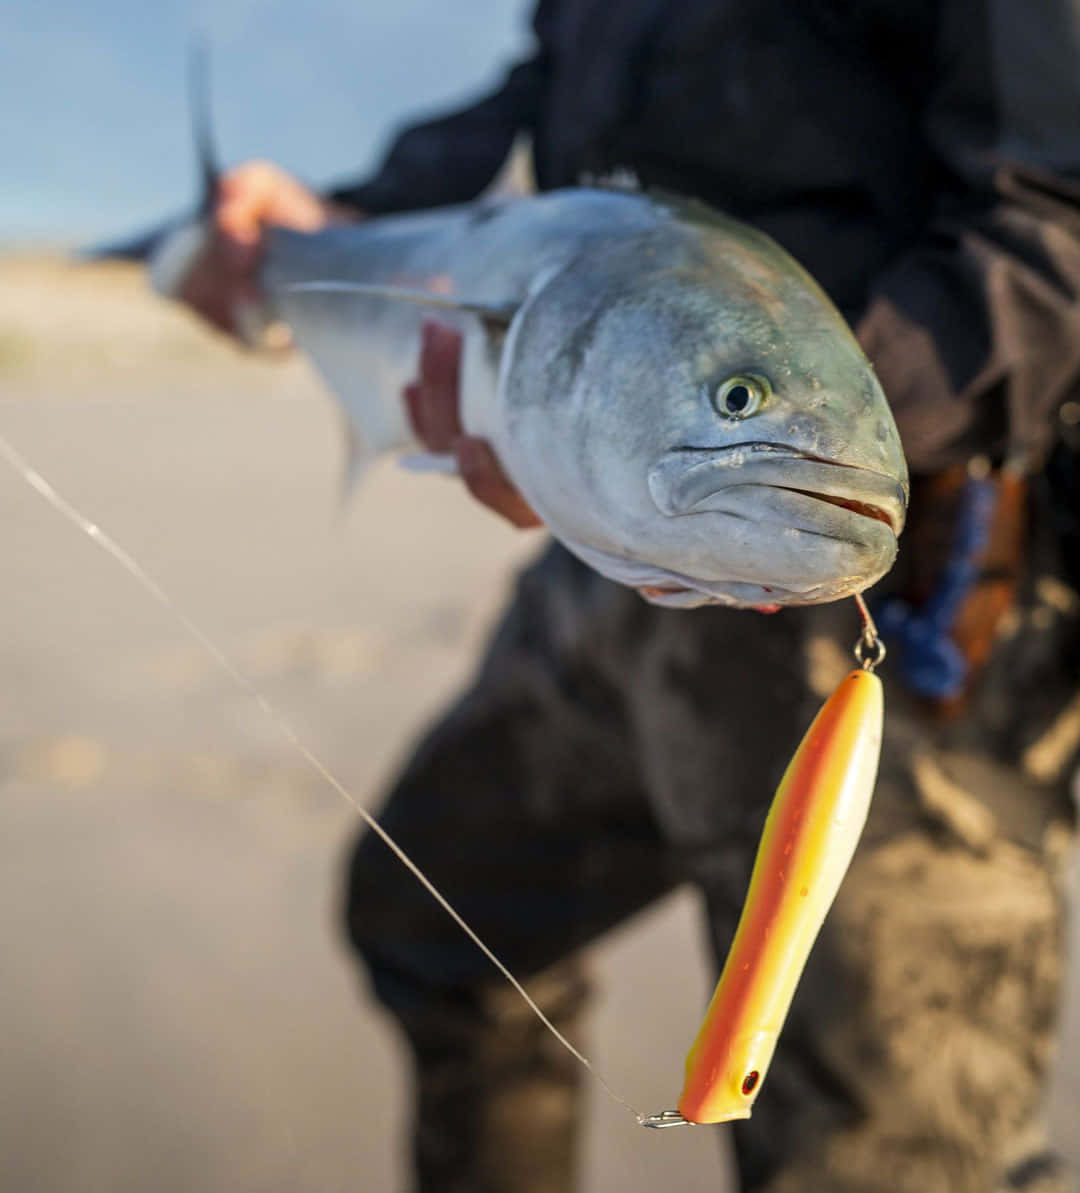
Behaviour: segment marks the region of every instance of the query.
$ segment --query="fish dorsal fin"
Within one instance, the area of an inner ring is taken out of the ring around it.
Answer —
[[[399,301],[434,310],[442,310],[476,316],[493,339],[502,340],[518,309],[515,305],[499,306],[479,303],[418,289],[371,283],[325,280],[291,283],[281,288],[286,292],[346,293],[389,301]]]

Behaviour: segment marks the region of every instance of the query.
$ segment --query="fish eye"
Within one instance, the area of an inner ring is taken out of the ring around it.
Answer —
[[[745,1096],[749,1096],[757,1086],[759,1078],[759,1072],[756,1070],[752,1070],[744,1078],[741,1088],[742,1092]]]
[[[718,414],[728,419],[743,419],[755,414],[762,406],[770,392],[769,384],[764,378],[749,374],[734,376],[720,383],[713,396],[712,403]]]

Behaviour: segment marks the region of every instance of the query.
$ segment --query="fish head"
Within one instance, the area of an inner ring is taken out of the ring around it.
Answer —
[[[761,1088],[778,1041],[778,1033],[772,1029],[737,1035],[730,1040],[726,1049],[710,1063],[707,1075],[697,1072],[697,1058],[693,1049],[687,1060],[687,1086],[679,1103],[679,1110],[689,1122],[716,1123],[749,1118],[753,1104]],[[698,1089],[698,1079],[704,1076],[709,1080]]]
[[[756,233],[718,262],[697,258],[673,268],[650,268],[647,256],[608,289],[606,301],[588,306],[562,276],[562,311],[543,322],[540,401],[517,404],[515,437],[531,457],[511,464],[538,512],[571,533],[563,541],[599,570],[636,587],[654,603],[684,607],[707,603],[753,606],[819,603],[858,592],[883,576],[895,558],[907,502],[907,469],[895,424],[876,374],[841,316],[805,272],[770,240]]]

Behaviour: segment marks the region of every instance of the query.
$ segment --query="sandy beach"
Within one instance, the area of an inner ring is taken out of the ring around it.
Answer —
[[[0,461],[4,554],[0,611],[0,1086],[0,1193],[403,1193],[404,1063],[394,1031],[373,1007],[340,941],[336,919],[341,860],[359,824],[357,812],[310,770],[278,729],[132,578]],[[16,257],[0,261],[0,434],[146,568],[168,593],[228,654],[363,804],[375,807],[382,786],[422,728],[466,677],[517,568],[543,540],[511,531],[476,507],[453,482],[378,466],[344,510],[339,499],[342,449],[336,412],[301,360],[253,360],[203,333],[190,319],[148,295],[136,270]],[[592,950],[597,1005],[585,1049],[614,1087],[647,1112],[671,1106],[708,984],[693,896],[682,892]],[[721,1130],[646,1132],[594,1086],[582,1160],[584,1193],[717,1192],[725,1166]],[[1080,1164],[1080,999],[1071,993],[1050,1120],[1063,1147]]]

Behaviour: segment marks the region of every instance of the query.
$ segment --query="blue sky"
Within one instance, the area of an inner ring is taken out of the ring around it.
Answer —
[[[189,205],[196,185],[187,125],[183,56],[190,32],[203,29],[211,39],[215,126],[223,158],[231,163],[253,155],[274,158],[309,180],[320,183],[363,172],[375,162],[379,148],[396,121],[484,91],[529,44],[527,0],[230,0],[1,0],[0,13],[0,244],[74,244],[132,231]]]

